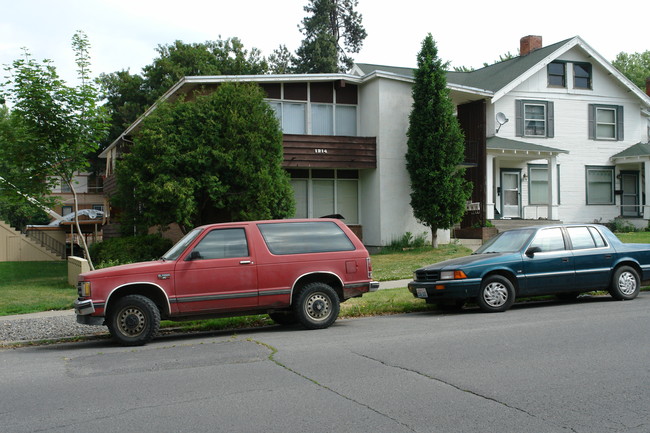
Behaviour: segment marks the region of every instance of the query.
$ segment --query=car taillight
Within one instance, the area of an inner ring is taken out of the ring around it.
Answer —
[[[368,277],[370,279],[372,279],[372,266],[370,257],[367,257],[366,260],[367,261]]]

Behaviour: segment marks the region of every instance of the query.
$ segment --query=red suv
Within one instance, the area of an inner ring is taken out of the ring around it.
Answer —
[[[183,320],[267,313],[278,324],[299,323],[310,330],[329,327],[338,317],[340,302],[378,289],[378,283],[372,280],[370,258],[364,246],[345,224],[335,219],[314,220],[284,220],[228,223],[202,226],[191,231],[164,255],[160,260],[112,267],[80,274],[78,282],[78,299],[74,302],[78,322],[91,325],[106,325],[115,340],[124,345],[141,345],[151,340],[158,331],[160,320]]]

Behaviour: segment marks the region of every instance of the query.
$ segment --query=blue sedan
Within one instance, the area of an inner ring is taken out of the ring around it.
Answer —
[[[467,301],[475,301],[482,310],[488,312],[501,312],[507,310],[517,298],[550,294],[569,299],[577,297],[580,293],[598,290],[607,290],[616,300],[628,300],[636,298],[640,289],[641,281],[650,280],[650,244],[635,244],[623,243],[605,226],[593,224],[574,224],[530,227],[505,231],[490,239],[470,256],[443,261],[417,270],[408,286],[409,290],[415,297],[444,306],[461,306]]]

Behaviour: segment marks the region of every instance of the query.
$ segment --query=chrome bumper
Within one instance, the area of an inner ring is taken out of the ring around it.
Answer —
[[[88,299],[89,300],[81,300],[77,299],[74,303],[74,308],[75,312],[79,317],[79,315],[84,316],[89,315],[95,312],[95,308],[93,304],[92,300]]]
[[[380,283],[375,281],[372,281],[371,283],[370,281],[369,292],[374,292],[378,290],[380,285]]]

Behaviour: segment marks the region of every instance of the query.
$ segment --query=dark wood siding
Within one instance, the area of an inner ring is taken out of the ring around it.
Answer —
[[[370,168],[376,168],[376,137],[368,137],[329,136],[315,135],[293,135],[285,134],[283,139],[284,155],[283,167],[310,168],[353,168],[357,169]]]
[[[476,224],[484,225],[486,218],[485,200],[486,194],[486,160],[487,156],[486,145],[486,110],[485,101],[482,100],[460,105],[458,107],[458,118],[461,128],[465,135],[465,162],[467,166],[465,177],[473,183],[473,191],[470,200],[475,203],[480,203],[480,208],[478,212],[470,212],[466,213],[461,223],[461,228],[471,227]]]

